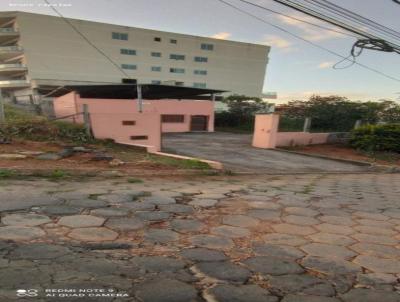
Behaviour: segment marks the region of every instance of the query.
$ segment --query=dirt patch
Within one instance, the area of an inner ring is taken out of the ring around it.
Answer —
[[[98,161],[93,160],[93,153],[78,152],[69,157],[56,160],[44,160],[38,159],[31,155],[24,159],[8,159],[0,158],[0,168],[17,169],[47,170],[50,169],[69,170],[73,169],[82,170],[108,170],[111,168],[108,161],[104,160]],[[146,152],[127,146],[122,146],[118,145],[112,146],[104,146],[86,145],[87,148],[91,148],[105,153],[123,161],[125,164],[118,167],[119,171],[138,170],[142,169],[147,171],[170,170],[176,170],[177,168],[173,166],[157,162],[153,157],[149,157]],[[53,143],[29,141],[16,141],[9,144],[0,144],[0,154],[11,154],[23,152],[59,152],[64,149],[64,145]]]
[[[384,165],[391,165],[400,166],[400,154],[382,152],[371,155],[361,152],[346,146],[340,145],[311,145],[309,146],[302,146],[287,148],[288,150],[293,151],[310,154],[326,156],[334,158],[338,158],[348,160],[362,161],[372,163]]]

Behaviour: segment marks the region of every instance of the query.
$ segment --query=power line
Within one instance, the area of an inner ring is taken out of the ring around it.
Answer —
[[[78,28],[60,13],[48,0],[44,0],[45,3],[49,5],[49,7],[67,23],[74,31],[78,34],[91,46],[98,52],[103,56],[112,64],[125,76],[129,78],[131,78],[117,63],[104,52],[88,39]]]
[[[368,39],[385,40],[374,34],[369,33],[350,25],[338,20],[331,16],[322,14],[314,9],[307,6],[307,7],[295,1],[289,0],[271,0],[276,2],[311,16],[329,23],[336,26]],[[386,42],[392,47],[400,51],[400,45],[397,45],[391,42]],[[311,0],[304,0],[310,3]]]
[[[310,25],[329,31],[335,32],[344,35],[351,37],[358,38],[358,36],[352,35],[348,33],[331,28],[320,25],[309,21],[291,16],[268,8],[245,0],[238,0],[249,5],[251,5],[270,12],[276,14],[304,23]]]
[[[392,39],[400,39],[400,33],[391,28],[387,27],[372,20],[364,17],[358,14],[347,9],[337,5],[329,1],[325,0],[302,0],[319,7],[323,9],[331,12],[343,18],[356,23],[362,26],[366,26],[367,28],[372,29],[382,34],[383,34]]]
[[[336,52],[318,44],[311,41],[291,32],[284,28],[267,21],[236,6],[224,0],[215,0],[238,11],[249,16],[258,20],[259,21],[275,28],[302,41],[322,50],[323,50],[344,60],[352,62],[352,60],[348,57],[346,57]],[[400,82],[400,79],[397,78],[384,73],[380,71],[358,62],[353,63],[357,65],[387,78],[395,81]]]

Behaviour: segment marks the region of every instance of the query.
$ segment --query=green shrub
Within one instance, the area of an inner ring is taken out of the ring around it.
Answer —
[[[305,123],[305,118],[290,117],[285,115],[281,115],[279,121],[279,131],[282,132],[294,132],[303,131],[304,121]]]
[[[87,135],[83,126],[66,122],[54,121],[49,121],[43,118],[34,118],[30,119],[19,119],[7,121],[0,126],[0,137],[11,138],[9,139],[17,138],[21,138],[36,141],[57,141],[83,143],[89,142],[93,139]]]
[[[10,178],[14,176],[15,175],[16,175],[15,171],[11,170],[4,169],[0,169],[0,179]]]
[[[400,153],[400,124],[388,124],[384,125],[367,125],[354,130],[352,132],[350,143],[354,148],[362,150],[369,152],[384,151],[388,151]]]

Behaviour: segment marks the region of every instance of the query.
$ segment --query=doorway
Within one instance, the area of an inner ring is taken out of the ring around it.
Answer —
[[[190,131],[207,131],[208,129],[208,116],[204,115],[192,115],[191,118]]]

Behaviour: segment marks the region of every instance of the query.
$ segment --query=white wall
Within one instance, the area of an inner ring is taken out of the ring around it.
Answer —
[[[118,63],[136,64],[139,68],[135,71],[125,70],[131,77],[148,84],[153,80],[168,80],[183,81],[186,86],[192,86],[194,82],[206,83],[208,88],[229,90],[234,93],[258,96],[262,93],[264,79],[269,50],[268,46],[221,40],[149,30],[71,19],[72,23],[96,45]],[[18,12],[17,23],[21,33],[20,43],[25,49],[26,62],[29,70],[29,77],[34,80],[60,80],[98,82],[115,82],[120,83],[124,75],[89,45],[61,19],[57,17]],[[112,31],[128,33],[129,37],[128,41],[117,40],[111,39]],[[120,55],[120,48],[136,49],[137,56]],[[171,53],[182,54],[186,56],[185,61],[179,61],[168,59]],[[169,67],[186,68],[185,74],[174,74],[169,72]],[[201,42],[214,44],[214,51],[209,51],[200,49]],[[194,56],[203,56],[208,57],[208,63],[200,63],[194,62]],[[192,74],[194,69],[204,69],[208,71],[208,75],[204,76]],[[155,58],[150,55],[151,51],[162,52],[163,58]],[[151,72],[151,66],[162,66],[162,72]],[[155,42],[153,37],[162,37],[162,42]],[[171,44],[169,39],[176,39],[178,44]]]

